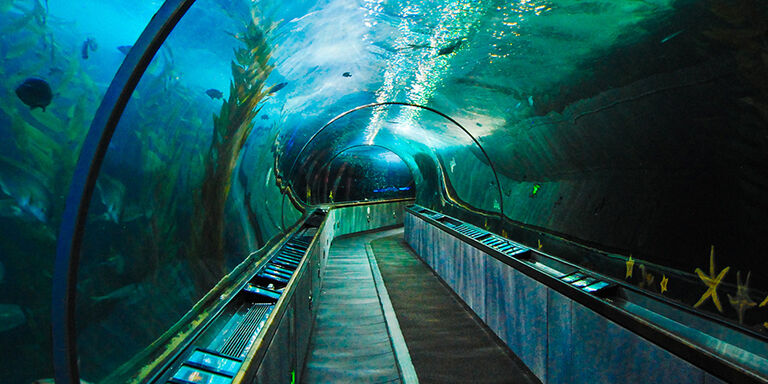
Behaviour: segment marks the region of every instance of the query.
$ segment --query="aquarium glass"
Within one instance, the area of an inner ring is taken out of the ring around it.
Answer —
[[[35,0],[0,1],[0,134],[0,295],[0,368],[3,383],[27,383],[52,377],[50,323],[51,282],[57,232],[64,207],[64,201],[80,147],[101,98],[127,52],[162,2],[156,1],[129,3],[80,0],[74,8],[70,2]]]
[[[274,124],[263,125],[256,108],[269,96],[271,87],[268,32],[270,25],[260,23],[245,5],[224,7],[213,1],[202,0],[195,3],[156,54],[132,96],[116,130],[99,175],[90,208],[79,269],[77,319],[81,378],[87,381],[120,382],[141,372],[159,348],[173,348],[168,332],[174,332],[179,322],[187,321],[187,314],[225,275],[282,230],[285,220],[279,203],[266,214],[265,201],[256,202],[247,187],[249,171],[239,164],[265,166],[274,163]],[[271,200],[282,200],[274,177],[260,178],[261,189],[274,191],[263,193]],[[295,213],[289,213],[287,227],[298,219]],[[272,217],[267,228],[257,216]],[[255,94],[247,98],[240,94],[247,90]],[[251,67],[238,66],[247,58]]]
[[[764,255],[768,240],[768,3],[754,0],[530,0],[515,2],[496,0],[202,0],[195,3],[157,53],[127,107],[109,149],[91,201],[78,284],[78,337],[82,378],[88,381],[119,381],[171,344],[173,330],[210,288],[250,254],[280,237],[298,220],[305,205],[375,198],[384,191],[408,187],[418,204],[458,218],[654,296],[718,319],[759,338],[768,339],[768,277]],[[160,2],[0,0],[0,70],[4,86],[0,88],[0,227],[0,371],[12,373],[5,381],[24,383],[50,377],[50,287],[56,232],[78,150],[106,87]]]

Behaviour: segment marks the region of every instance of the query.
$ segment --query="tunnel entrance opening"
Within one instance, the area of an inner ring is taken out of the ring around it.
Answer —
[[[307,203],[312,204],[322,204],[342,202],[367,201],[409,198],[415,197],[415,184],[411,170],[402,158],[387,148],[376,145],[357,145],[345,149],[339,152],[319,168],[307,185]]]
[[[494,228],[503,222],[503,201],[501,188],[494,164],[477,138],[459,122],[446,114],[431,107],[411,103],[397,102],[381,102],[362,105],[348,110],[333,118],[310,136],[293,156],[286,156],[283,162],[287,182],[293,195],[306,204],[328,200],[329,193],[317,200],[311,200],[317,180],[322,180],[325,165],[331,163],[341,152],[334,149],[374,145],[386,148],[401,158],[413,174],[415,199],[417,203],[434,208],[454,207],[456,211],[471,212],[485,222],[493,222]],[[480,185],[476,180],[485,180]]]

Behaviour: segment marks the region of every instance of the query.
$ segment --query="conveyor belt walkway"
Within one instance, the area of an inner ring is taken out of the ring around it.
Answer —
[[[403,228],[336,239],[330,249],[326,273],[303,377],[304,383],[538,383],[537,379],[480,321],[460,300],[413,252],[403,239]]]

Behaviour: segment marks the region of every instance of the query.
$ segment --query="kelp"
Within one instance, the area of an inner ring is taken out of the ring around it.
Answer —
[[[1,219],[5,235],[0,245],[4,256],[3,263],[13,274],[14,284],[6,286],[4,299],[13,302],[15,298],[25,298],[19,303],[24,309],[28,323],[17,331],[27,341],[13,348],[13,341],[2,353],[11,352],[23,358],[18,360],[10,359],[0,363],[0,370],[10,373],[5,379],[14,382],[48,376],[49,356],[39,351],[50,350],[50,295],[44,292],[50,292],[55,236],[64,206],[64,197],[70,181],[78,153],[88,126],[88,120],[97,106],[96,95],[101,93],[79,62],[68,57],[68,48],[53,43],[53,34],[61,29],[57,22],[51,23],[43,4],[37,0],[27,1],[0,1],[0,15],[3,19],[0,37],[0,74],[6,86],[0,88],[0,120],[4,121],[4,152],[0,159],[0,178],[12,178],[11,196],[1,193],[4,198],[13,200],[22,210],[25,202],[37,209],[44,209],[41,215],[32,216],[29,210],[15,216],[6,216]],[[20,101],[13,90],[28,77],[40,77],[49,82],[54,90],[54,101],[44,113],[41,109],[31,110]],[[25,362],[23,366],[11,366],[21,360]]]
[[[0,30],[3,34],[10,33],[16,33],[21,30],[29,30],[40,33],[47,29],[47,10],[39,0],[34,0],[25,4],[24,2],[4,0],[0,2],[0,12],[8,12],[14,10],[22,13],[22,17],[14,20]]]
[[[277,177],[275,162],[277,157],[277,151],[281,126],[279,122],[284,120],[280,117],[269,127],[261,127],[256,135],[248,142],[251,149],[259,148],[261,150],[253,150],[248,153],[248,169],[268,170],[266,174],[252,174],[253,182],[242,183],[252,187],[246,189],[245,197],[246,209],[251,220],[259,225],[253,225],[254,230],[260,232],[257,236],[265,240],[283,231],[283,227],[281,223],[281,209],[283,193],[276,181]],[[264,177],[264,188],[253,186],[261,184],[261,177]],[[252,175],[247,175],[241,170],[243,177]],[[247,161],[244,153],[243,162]],[[273,203],[280,201],[280,205]],[[257,216],[257,212],[262,213]]]
[[[1,53],[6,61],[0,68],[0,75],[12,86],[0,90],[0,98],[9,101],[0,105],[0,114],[7,116],[14,145],[18,151],[13,154],[31,173],[35,173],[51,195],[57,198],[52,204],[51,222],[41,223],[51,231],[58,225],[57,218],[63,207],[60,197],[68,186],[80,147],[87,129],[88,117],[91,111],[95,110],[97,100],[90,96],[100,93],[92,79],[79,64],[77,60],[70,59],[61,52],[64,48],[52,42],[52,32],[47,22],[47,10],[39,0],[27,2],[11,2],[13,6],[2,6],[10,12],[3,14],[8,23],[7,28],[13,28],[13,33],[2,38],[0,44],[5,49]],[[47,66],[67,68],[50,79],[56,96],[48,111],[30,110],[18,101],[12,90],[27,77],[42,75]],[[40,55],[41,49],[52,52],[50,57],[57,57],[57,63],[49,62],[49,55]]]
[[[269,91],[264,85],[273,68],[269,63],[271,50],[266,38],[272,27],[263,29],[255,16],[242,32],[233,36],[245,46],[234,51],[235,60],[231,62],[232,78],[228,100],[224,100],[219,114],[213,117],[214,126],[211,144],[205,158],[204,173],[194,216],[194,230],[189,260],[198,292],[205,292],[218,281],[225,271],[224,235],[226,204],[232,182],[232,177],[241,151],[253,127],[253,120],[257,117],[264,99],[269,95]]]
[[[182,171],[185,167],[190,172],[198,168],[201,164],[195,162],[194,154],[201,150],[197,148],[199,141],[180,138],[186,130],[178,128],[172,131],[171,137],[152,139],[154,145],[145,145],[143,159],[145,159],[144,172],[150,180],[146,185],[146,191],[141,194],[150,198],[140,204],[147,209],[145,215],[149,229],[146,234],[148,237],[144,251],[154,263],[161,264],[175,260],[180,251],[180,241],[174,241],[169,239],[179,239],[179,206],[186,206],[189,202],[181,201],[187,195],[177,193],[177,188],[180,184],[185,188],[189,188],[198,177],[189,177],[185,179]],[[168,114],[167,125],[180,121],[181,111],[175,110]],[[159,273],[163,272],[163,268],[152,268],[152,278],[157,279]],[[199,131],[199,125],[193,125],[189,128]]]

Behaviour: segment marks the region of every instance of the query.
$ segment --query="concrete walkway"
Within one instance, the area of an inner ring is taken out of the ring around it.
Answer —
[[[409,355],[420,383],[492,383],[535,384],[540,382],[536,377],[492,332],[434,272],[418,257],[404,240],[401,230],[398,234],[373,240],[371,246],[395,313],[399,328],[409,349]]]
[[[526,384],[540,383],[530,371],[434,273],[413,252],[403,239],[403,228],[398,228],[334,240],[330,249],[326,275],[318,301],[318,309],[302,381],[308,383],[515,383]]]
[[[379,232],[335,240],[330,248],[326,273],[318,303],[318,313],[315,322],[303,378],[304,383],[401,383],[399,371],[365,247],[374,239],[394,234],[398,230]]]

